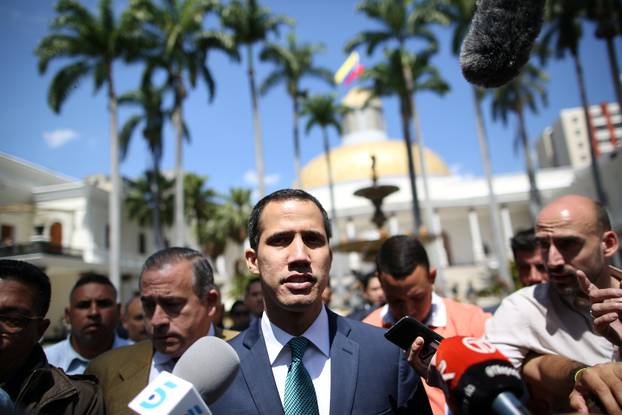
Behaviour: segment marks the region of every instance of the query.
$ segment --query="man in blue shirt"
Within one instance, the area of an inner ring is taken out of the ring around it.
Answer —
[[[119,321],[120,307],[117,301],[117,293],[115,288],[107,277],[97,274],[84,274],[76,283],[70,292],[69,305],[65,310],[65,320],[71,327],[69,336],[64,340],[44,349],[49,363],[62,369],[68,374],[82,374],[90,360],[110,349],[129,344],[127,340],[121,338],[116,335],[116,328]]]

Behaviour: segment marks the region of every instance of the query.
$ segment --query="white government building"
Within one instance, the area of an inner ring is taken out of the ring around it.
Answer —
[[[53,296],[49,315],[53,324],[50,337],[60,332],[69,289],[83,271],[108,272],[107,230],[109,181],[103,176],[93,176],[77,181],[7,154],[0,153],[0,257],[26,260],[44,268],[52,280]],[[402,140],[387,137],[380,105],[362,107],[365,97],[355,89],[344,98],[344,103],[358,109],[344,118],[344,135],[340,145],[331,150],[335,193],[336,221],[335,260],[331,276],[337,303],[348,302],[354,281],[353,270],[366,272],[374,266],[362,251],[375,246],[385,236],[400,233],[413,233],[414,225],[405,145]],[[426,222],[427,228],[434,230],[441,237],[429,239],[426,243],[432,262],[442,270],[442,286],[448,294],[464,298],[470,290],[482,288],[489,283],[499,263],[493,256],[493,239],[486,181],[484,177],[464,177],[452,174],[441,157],[428,149],[424,151],[429,177],[429,198],[425,199],[417,146],[413,145],[417,175],[417,188],[423,217],[432,211],[432,224]],[[590,169],[574,148],[585,151],[587,136],[580,108],[561,111],[560,119],[539,138],[537,147],[540,168],[537,172],[537,183],[545,202],[561,194],[578,193],[595,197]],[[600,148],[599,164],[605,184],[613,226],[619,234],[622,230],[622,197],[617,179],[622,176],[622,159],[617,156],[622,140],[622,118],[616,104],[591,108]],[[508,240],[514,232],[533,226],[529,211],[529,189],[526,173],[522,172],[494,176],[493,186],[500,209],[500,219],[507,258],[512,258]],[[127,299],[137,287],[137,277],[142,263],[154,249],[152,232],[123,216],[121,249],[122,300]],[[300,186],[317,197],[331,215],[327,172],[324,155],[320,154],[303,167]],[[371,156],[374,156],[378,185],[394,185],[400,189],[385,198],[383,209],[388,221],[381,231],[370,221],[374,211],[370,201],[353,194],[356,190],[371,186]],[[216,263],[218,271],[217,280],[226,289],[235,262],[239,257],[239,248],[230,248]],[[189,239],[188,246],[196,246],[195,241]]]

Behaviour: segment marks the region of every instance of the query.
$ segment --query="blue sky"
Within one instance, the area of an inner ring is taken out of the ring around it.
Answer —
[[[69,97],[59,115],[52,113],[46,102],[47,88],[59,64],[54,62],[43,77],[38,74],[33,51],[40,39],[48,33],[48,24],[54,14],[52,0],[3,0],[0,4],[0,50],[4,56],[0,79],[0,150],[75,178],[97,173],[109,173],[108,119],[104,89],[94,96],[92,80],[86,79]],[[222,192],[233,186],[253,186],[254,156],[251,110],[245,64],[236,64],[216,52],[209,55],[209,64],[217,84],[216,99],[209,105],[203,84],[192,91],[185,105],[185,117],[192,135],[191,143],[184,145],[184,169],[208,176],[211,186]],[[453,89],[444,97],[421,93],[417,98],[426,145],[438,153],[452,169],[463,174],[482,175],[482,169],[476,137],[470,85],[462,77],[457,60],[449,51],[449,29],[438,29],[442,50],[433,61]],[[312,1],[264,0],[260,2],[276,13],[284,14],[296,19],[295,30],[300,41],[325,43],[326,52],[317,56],[317,64],[335,71],[345,58],[343,45],[361,30],[374,28],[374,23],[355,11],[357,0],[318,0]],[[289,186],[294,179],[292,131],[292,104],[283,87],[278,87],[259,100],[263,136],[268,190]],[[580,105],[572,60],[552,61],[546,69],[551,79],[548,84],[549,105],[537,114],[527,114],[529,137],[533,142],[545,127],[553,123],[561,109]],[[589,101],[593,104],[615,100],[604,43],[594,39],[592,26],[587,25],[581,48]],[[515,124],[513,118],[507,127],[494,123],[490,116],[490,104],[484,106],[495,174],[523,170],[523,156],[514,151]],[[121,169],[123,176],[136,177],[149,167],[150,159],[141,136],[136,135]],[[114,74],[118,93],[137,88],[141,68],[116,63]],[[301,135],[303,164],[322,153],[320,130],[313,130],[309,136]],[[401,138],[397,101],[388,98],[384,103],[385,120],[391,138]],[[174,165],[174,134],[170,127],[166,129],[163,169],[172,169]],[[314,81],[306,81],[302,84],[314,93],[331,91],[328,86]],[[257,72],[260,81],[271,71],[271,65],[258,63]],[[372,65],[380,56],[381,50],[376,57],[367,57],[362,54],[364,65]],[[123,108],[119,114],[121,123],[135,111]],[[339,144],[336,134],[331,131],[332,147]],[[342,97],[348,90],[341,87],[335,91]],[[93,8],[96,0],[89,0],[84,3]],[[618,39],[615,47],[619,55],[621,43]],[[281,42],[285,37],[287,29],[281,32]]]

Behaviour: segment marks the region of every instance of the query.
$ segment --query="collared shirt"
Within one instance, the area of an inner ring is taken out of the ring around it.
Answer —
[[[44,349],[49,364],[63,369],[65,373],[71,375],[78,374],[82,374],[86,368],[90,360],[82,356],[71,346],[70,335],[66,339],[45,348]],[[112,347],[113,348],[129,345],[129,341],[120,337],[115,334],[115,336]]]
[[[155,350],[152,358],[149,376],[149,383],[153,381],[162,371],[166,371],[170,373],[173,371],[177,358],[173,358],[168,355]],[[207,336],[212,336],[215,334],[214,325],[210,323],[210,327],[208,331]]]
[[[447,324],[447,312],[445,304],[442,298],[434,292],[432,292],[432,298],[430,311],[427,318],[423,323],[429,327],[435,328],[438,327],[445,327]],[[388,328],[392,326],[396,321],[389,309],[389,305],[385,304],[380,312],[382,317],[383,327]]]
[[[486,323],[486,336],[517,368],[521,367],[526,356],[529,352],[560,355],[587,365],[616,361],[620,358],[618,348],[594,332],[588,309],[582,310],[570,304],[547,282],[523,288],[513,293],[504,299],[491,319]]]
[[[323,306],[318,316],[308,329],[301,335],[307,338],[310,343],[303,357],[303,364],[312,379],[316,393],[320,415],[328,415],[330,411],[331,367],[329,331],[328,326],[328,314]],[[293,336],[273,324],[264,311],[264,315],[260,323],[275,381],[282,404],[284,400],[285,384],[288,368],[291,362],[291,353],[288,343]]]

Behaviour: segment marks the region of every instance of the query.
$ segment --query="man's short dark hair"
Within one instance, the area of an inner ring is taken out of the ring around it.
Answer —
[[[163,268],[164,266],[177,263],[181,261],[189,261],[192,263],[193,275],[193,289],[196,295],[201,299],[205,298],[210,290],[214,288],[214,283],[213,270],[206,255],[193,249],[182,247],[171,247],[160,250],[148,257],[141,270],[140,281],[145,271],[150,270],[157,270]]]
[[[531,228],[518,231],[510,240],[513,253],[515,260],[517,257],[517,252],[526,252],[530,253],[535,251],[538,248],[534,228]]]
[[[127,313],[130,305],[135,299],[139,299],[140,301],[140,292],[138,291],[134,291],[132,295],[126,302],[123,307],[124,307],[124,310],[123,310],[125,314]]]
[[[271,202],[277,202],[289,200],[297,200],[313,202],[317,206],[321,213],[326,234],[329,240],[332,236],[330,222],[326,211],[321,204],[315,197],[303,190],[299,189],[292,189],[288,188],[276,191],[264,197],[253,207],[248,224],[248,233],[250,246],[253,250],[257,250],[261,232],[260,221],[261,215],[266,205]]]
[[[37,317],[45,317],[49,308],[51,297],[51,286],[49,278],[41,269],[27,262],[7,259],[4,259],[0,261],[0,279],[11,279],[19,282],[32,288],[34,311]]]
[[[245,288],[245,297],[247,297],[249,295],[250,291],[252,285],[257,283],[261,284],[261,278],[259,277],[254,277],[250,279],[249,280]]]
[[[70,304],[75,291],[80,287],[87,284],[98,284],[107,286],[112,289],[115,301],[117,297],[117,291],[113,284],[107,276],[93,272],[87,272],[82,274],[72,288],[69,295]]]
[[[361,280],[362,286],[363,284],[363,290],[366,291],[372,278],[378,278],[377,271],[373,271],[365,274]]]
[[[412,236],[402,235],[397,235],[389,238],[382,244],[377,255],[376,264],[378,273],[383,273],[388,274],[397,279],[401,279],[411,274],[419,266],[423,266],[429,270],[429,260],[424,247],[418,239]]]

